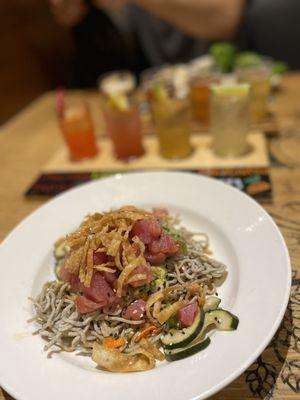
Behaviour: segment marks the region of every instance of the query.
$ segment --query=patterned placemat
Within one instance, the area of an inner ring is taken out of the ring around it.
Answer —
[[[264,168],[250,169],[209,169],[183,170],[186,172],[196,173],[216,178],[244,192],[258,200],[270,201],[272,198],[272,185],[270,177],[269,170]],[[120,173],[122,171],[89,171],[91,172],[77,173],[45,173],[39,176],[26,193],[26,196],[54,196],[66,190],[86,182],[103,178]],[[124,173],[130,173],[129,171]]]

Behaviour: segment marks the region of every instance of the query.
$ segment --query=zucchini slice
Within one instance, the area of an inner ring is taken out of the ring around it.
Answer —
[[[238,326],[239,322],[239,321],[238,317],[237,317],[228,311],[222,309],[218,309],[216,310],[210,311],[205,314],[205,318],[204,327],[205,328],[208,326],[213,324],[217,330],[223,331],[227,331],[236,330]]]
[[[201,331],[203,327],[205,318],[205,314],[202,307],[200,308],[195,318],[193,323],[190,327],[181,329],[172,329],[165,335],[161,339],[162,344],[165,349],[171,349],[180,348],[184,347],[190,343],[198,336]]]
[[[217,297],[212,296],[207,298],[206,297],[205,303],[203,308],[205,312],[212,311],[217,309],[221,302],[221,299]]]
[[[171,350],[165,350],[165,355],[167,360],[170,361],[175,361],[180,360],[193,355],[207,348],[211,341],[209,337],[202,339],[201,341],[195,342],[184,348],[175,349]]]

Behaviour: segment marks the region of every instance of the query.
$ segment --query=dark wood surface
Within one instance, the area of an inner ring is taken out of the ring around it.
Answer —
[[[59,26],[53,19],[49,10],[48,0],[2,0],[0,16],[0,47],[1,51],[0,74],[0,124],[20,110],[31,101],[46,91],[64,83],[66,79],[72,45],[69,31]]]

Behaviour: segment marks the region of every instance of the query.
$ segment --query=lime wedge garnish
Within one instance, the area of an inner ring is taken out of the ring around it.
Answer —
[[[250,85],[248,84],[239,84],[237,85],[214,85],[211,87],[212,93],[217,95],[224,96],[245,96],[249,94],[250,89]]]
[[[109,100],[108,101],[109,106],[113,109],[119,111],[123,111],[121,112],[127,111],[130,107],[129,101],[126,95],[122,93],[113,93],[115,94],[110,93],[108,96]]]
[[[242,52],[237,56],[235,66],[238,68],[252,68],[259,67],[262,63],[262,57],[258,54],[254,52]]]
[[[161,84],[157,82],[153,84],[153,95],[155,99],[156,100],[160,102],[166,102],[168,99],[168,94],[166,88]]]

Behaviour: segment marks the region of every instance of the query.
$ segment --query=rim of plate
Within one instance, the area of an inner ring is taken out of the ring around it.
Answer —
[[[280,244],[284,250],[285,256],[286,277],[285,288],[285,293],[280,310],[277,315],[277,317],[274,321],[269,333],[257,348],[255,352],[237,369],[214,386],[202,393],[186,400],[192,400],[205,399],[217,393],[231,383],[243,373],[257,358],[265,349],[277,331],[284,316],[288,303],[290,295],[292,275],[290,256],[287,246],[282,234],[274,220],[262,206],[251,197],[238,189],[216,179],[199,174],[190,172],[171,170],[173,171],[159,170],[153,171],[143,171],[139,172],[131,171],[124,173],[117,172],[113,175],[90,182],[86,182],[57,195],[54,198],[47,201],[20,221],[9,233],[0,244],[0,249],[21,228],[34,216],[38,214],[41,210],[50,205],[60,202],[63,198],[80,191],[87,187],[104,184],[107,181],[111,181],[121,179],[140,177],[142,174],[146,178],[152,176],[153,180],[157,175],[178,175],[178,179],[188,176],[201,180],[208,181],[212,184],[222,187],[225,191],[234,191],[235,195],[245,199],[257,208],[266,218],[276,232],[280,240]],[[9,387],[5,382],[0,375],[0,387],[16,399],[19,400],[26,400],[19,392],[17,388]]]

